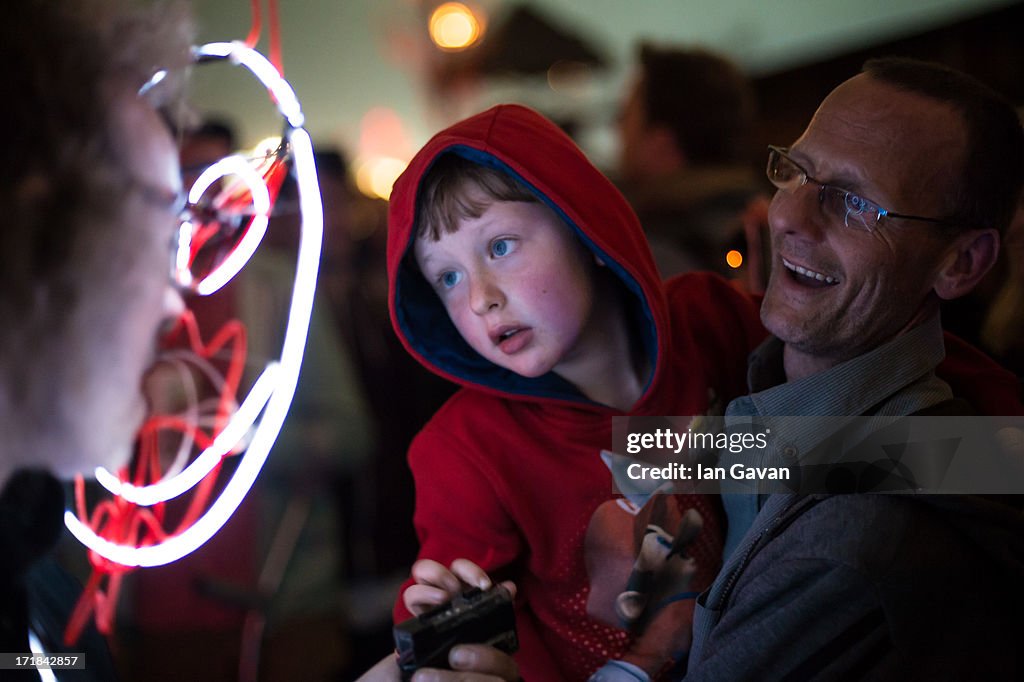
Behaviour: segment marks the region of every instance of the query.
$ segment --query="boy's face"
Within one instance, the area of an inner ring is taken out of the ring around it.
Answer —
[[[580,364],[589,336],[593,336],[592,313],[595,298],[592,258],[554,211],[540,203],[495,201],[477,218],[461,218],[454,233],[444,233],[438,241],[418,237],[414,245],[415,257],[423,274],[442,300],[455,327],[472,348],[489,361],[526,377],[538,377],[552,370],[563,375],[572,364]]]

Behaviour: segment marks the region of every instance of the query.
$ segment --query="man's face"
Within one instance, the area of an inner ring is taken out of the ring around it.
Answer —
[[[925,319],[933,309],[929,296],[937,273],[950,247],[934,223],[885,218],[870,232],[845,226],[842,220],[824,213],[818,199],[818,186],[810,182],[793,192],[777,191],[768,212],[773,249],[773,268],[760,315],[766,327],[794,350],[816,359],[819,369],[861,355]],[[966,144],[963,122],[954,110],[925,96],[904,92],[862,74],[841,85],[826,98],[802,136],[792,145],[790,154],[813,178],[854,192],[893,212],[940,218],[944,217],[944,201],[960,168]],[[813,272],[835,281],[817,279]]]
[[[594,302],[593,261],[568,228],[553,211],[539,203],[495,201],[479,218],[463,218],[454,233],[444,233],[438,241],[417,238],[414,252],[421,271],[439,295],[460,335],[483,357],[524,377],[538,377],[552,370],[562,374],[583,361],[594,339],[590,324]]]
[[[177,221],[172,206],[134,190],[116,216],[114,229],[96,229],[94,237],[84,236],[75,253],[80,300],[67,322],[64,335],[54,342],[63,351],[58,428],[68,446],[52,469],[66,477],[78,472],[90,473],[98,464],[114,470],[127,463],[133,438],[144,418],[145,406],[141,391],[142,376],[153,360],[161,323],[180,314],[183,304],[169,282],[170,242]],[[130,177],[141,185],[171,197],[180,189],[177,150],[162,121],[149,104],[129,91],[115,100],[111,123],[118,155]]]

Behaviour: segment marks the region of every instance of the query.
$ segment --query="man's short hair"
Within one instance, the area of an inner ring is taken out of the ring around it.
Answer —
[[[863,65],[863,73],[880,82],[945,103],[961,114],[966,129],[966,147],[963,166],[947,200],[947,217],[965,229],[993,228],[1003,233],[1013,217],[1024,180],[1024,132],[1013,108],[1003,97],[973,77],[944,65],[904,58],[889,57],[869,60]]]
[[[459,221],[466,218],[479,218],[495,201],[526,202],[539,202],[538,198],[524,185],[508,174],[497,169],[475,163],[453,153],[446,153],[436,160],[425,175],[420,185],[417,198],[417,236],[437,241],[443,234],[457,231]]]
[[[755,99],[752,87],[738,66],[724,57],[702,49],[661,48],[644,42],[639,48],[639,59],[642,75],[640,87],[648,125],[662,125],[672,131],[679,149],[690,163],[706,165],[732,163],[745,158],[754,116]]]
[[[188,63],[191,28],[184,5],[163,3],[145,8],[129,0],[20,0],[5,5],[4,19],[0,24],[0,63],[4,63],[3,88],[7,100],[0,117],[0,127],[8,133],[0,166],[0,202],[6,215],[0,234],[0,309],[4,317],[30,304],[28,293],[35,284],[51,280],[67,267],[74,245],[113,221],[131,188],[127,172],[114,149],[111,122],[112,102],[117,93],[137,91],[159,68],[179,69]]]

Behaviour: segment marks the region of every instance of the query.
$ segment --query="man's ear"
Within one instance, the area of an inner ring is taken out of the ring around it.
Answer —
[[[981,230],[971,230],[957,237],[947,252],[944,263],[936,275],[934,290],[941,299],[948,300],[956,299],[969,293],[993,266],[998,255],[1000,240],[998,232],[992,228]]]

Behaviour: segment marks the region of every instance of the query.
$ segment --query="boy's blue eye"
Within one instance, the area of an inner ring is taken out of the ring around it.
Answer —
[[[514,248],[513,240],[503,238],[494,240],[491,244],[491,254],[495,257],[503,257],[509,254]]]
[[[453,288],[461,279],[461,275],[454,271],[444,271],[437,279],[444,288]]]

